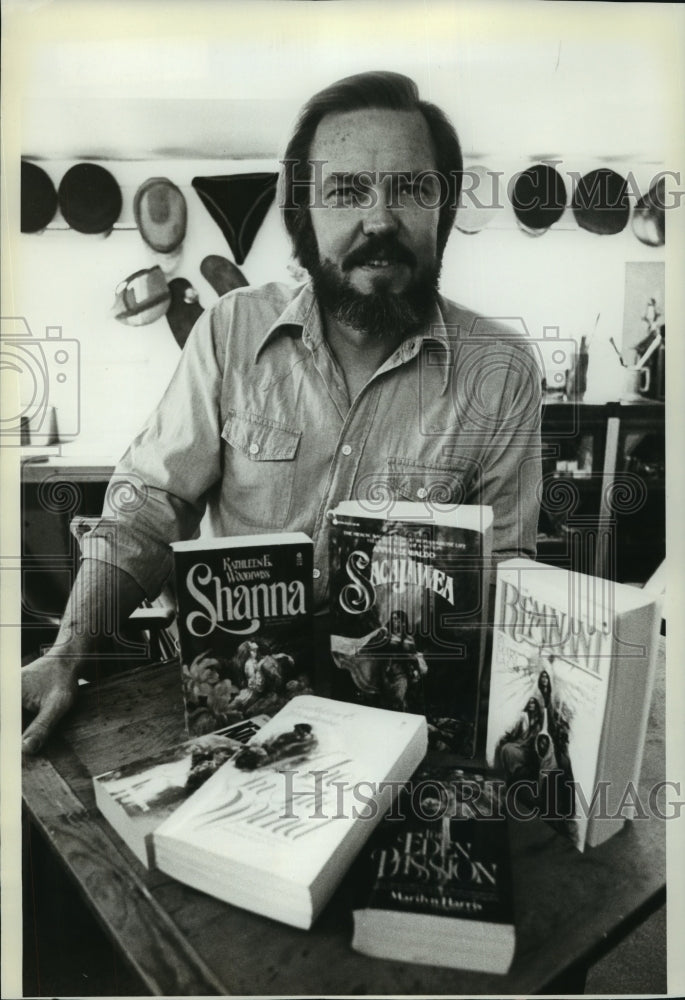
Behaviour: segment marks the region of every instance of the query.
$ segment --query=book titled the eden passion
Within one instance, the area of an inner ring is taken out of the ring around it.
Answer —
[[[183,690],[188,733],[197,736],[257,715],[273,716],[295,695],[311,693],[313,656],[311,635],[313,552],[312,540],[302,532],[191,540],[173,543]]]
[[[385,818],[356,870],[361,899],[354,911],[353,948],[370,956],[471,970],[505,973],[511,964],[515,942],[511,864],[506,817],[503,800],[504,781],[494,773],[449,763],[449,755],[429,755],[408,784],[390,814]]]
[[[427,715],[430,748],[470,757],[474,756],[479,687],[485,644],[492,540],[492,511],[491,507],[397,502],[388,510],[376,513],[355,501],[340,503],[331,514],[330,550],[332,697],[389,709]]]

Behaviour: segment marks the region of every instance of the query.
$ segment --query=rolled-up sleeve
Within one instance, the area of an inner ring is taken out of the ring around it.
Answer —
[[[161,401],[119,462],[110,483],[101,521],[82,541],[83,557],[113,564],[130,575],[150,598],[158,594],[173,565],[169,542],[191,537],[196,533],[206,506],[206,495],[221,476],[220,402],[223,370],[223,350],[210,312],[205,312],[199,319],[185,345],[177,368]]]

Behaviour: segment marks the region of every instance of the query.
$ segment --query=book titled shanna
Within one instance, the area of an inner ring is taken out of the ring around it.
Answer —
[[[173,543],[183,690],[187,728],[191,736],[210,732],[253,716],[278,712],[293,696],[312,692],[313,639],[311,626],[313,544],[308,536],[299,532],[191,540]]]

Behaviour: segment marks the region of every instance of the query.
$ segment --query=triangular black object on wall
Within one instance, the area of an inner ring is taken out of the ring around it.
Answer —
[[[211,177],[194,177],[192,184],[212,217],[221,229],[232,251],[236,264],[241,265],[244,261],[275,196],[277,173],[251,173]]]

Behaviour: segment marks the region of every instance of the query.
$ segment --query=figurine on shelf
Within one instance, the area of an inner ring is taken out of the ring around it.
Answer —
[[[647,335],[634,347],[637,355],[636,368],[648,370],[647,388],[643,394],[655,399],[665,400],[665,324],[663,315],[659,312],[656,300],[652,297],[648,301],[642,320],[647,324]]]

